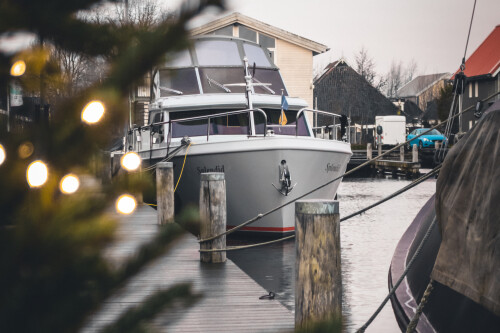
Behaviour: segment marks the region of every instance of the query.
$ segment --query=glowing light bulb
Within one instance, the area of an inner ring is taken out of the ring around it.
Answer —
[[[10,73],[13,76],[21,76],[25,73],[26,67],[26,65],[24,61],[22,60],[18,60],[13,64],[11,68]]]
[[[6,157],[6,153],[4,148],[3,145],[0,144],[0,166],[5,161]]]
[[[124,214],[131,214],[135,209],[137,204],[135,198],[127,194],[124,194],[119,197],[116,202],[116,209],[119,213]]]
[[[31,187],[38,187],[44,185],[48,178],[48,169],[46,165],[46,164],[39,160],[38,160],[33,162],[28,166],[27,173],[27,179],[30,186]]]
[[[133,152],[129,152],[122,156],[121,161],[121,166],[126,169],[126,170],[131,171],[138,169],[141,164],[142,161],[140,157],[137,153]]]
[[[103,115],[105,110],[104,105],[99,101],[90,101],[84,108],[81,115],[82,120],[87,123],[92,124],[99,122]]]
[[[68,175],[64,176],[60,182],[59,187],[62,193],[67,194],[71,194],[77,191],[79,187],[80,183],[78,178],[76,175],[72,174],[66,174]]]

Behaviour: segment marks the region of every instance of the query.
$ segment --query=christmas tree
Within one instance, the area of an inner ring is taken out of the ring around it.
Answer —
[[[0,91],[5,92],[14,85],[37,98],[36,114],[22,119],[0,114],[0,285],[0,332],[64,332],[78,330],[87,316],[93,311],[118,287],[137,273],[148,262],[162,253],[170,242],[183,231],[175,224],[162,228],[153,242],[144,246],[139,254],[117,270],[103,258],[103,248],[112,240],[116,222],[105,213],[120,194],[138,192],[146,184],[133,173],[104,186],[84,179],[94,179],[96,162],[101,154],[128,124],[128,94],[132,86],[167,56],[187,47],[189,42],[185,24],[208,6],[223,7],[220,0],[199,1],[183,8],[175,18],[167,17],[150,26],[127,21],[123,24],[89,19],[84,13],[97,5],[105,6],[119,1],[77,0],[0,0],[0,38],[7,38],[18,33],[36,37],[30,47],[19,52],[0,52]],[[126,314],[109,331],[140,331],[142,319],[151,318],[167,304],[175,299],[192,297],[189,285],[180,285],[153,295],[140,307]],[[75,82],[76,72],[68,76],[69,63],[61,62],[62,55],[69,55],[79,61],[107,60],[106,70],[100,79],[74,88],[67,85]]]

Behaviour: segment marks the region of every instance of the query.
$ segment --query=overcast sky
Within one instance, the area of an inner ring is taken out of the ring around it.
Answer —
[[[332,51],[315,57],[315,62],[324,65],[343,56],[352,65],[355,53],[364,46],[375,62],[377,72],[386,73],[389,69],[392,61],[402,61],[404,65],[414,59],[418,65],[418,74],[428,74],[440,72],[454,72],[460,64],[464,52],[474,0],[346,0],[228,0],[229,10],[225,15],[235,11],[288,31],[327,45]],[[500,22],[500,0],[477,0],[476,8],[467,55],[468,57]]]

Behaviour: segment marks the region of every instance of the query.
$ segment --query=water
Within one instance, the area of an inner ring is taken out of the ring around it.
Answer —
[[[388,271],[394,250],[400,238],[419,210],[435,191],[436,179],[430,179],[416,187],[389,201],[341,224],[342,277],[343,285],[343,311],[346,332],[353,332],[365,323],[378,307],[388,292]],[[294,239],[286,242],[240,251],[231,252],[227,255],[244,271],[267,290],[275,292],[279,301],[290,310],[294,311],[294,274],[295,254]],[[341,216],[345,216],[381,199],[391,193],[407,185],[410,181],[403,179],[360,178],[356,179],[351,178],[343,181],[339,188],[338,195]],[[400,332],[389,301],[383,310],[369,327],[366,332]]]

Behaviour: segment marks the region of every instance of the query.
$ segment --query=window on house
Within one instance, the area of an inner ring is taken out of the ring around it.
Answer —
[[[229,25],[231,26],[227,26],[214,31],[213,33],[214,35],[229,36],[233,36],[233,25]]]
[[[266,48],[275,48],[275,39],[259,33],[259,44]]]
[[[474,83],[469,83],[469,98],[472,98],[473,97],[472,93],[473,87],[472,88],[473,84]]]
[[[255,42],[257,42],[257,34],[255,31],[251,30],[245,26],[241,25],[239,27],[239,37],[243,39],[249,40]]]
[[[478,83],[476,80],[475,85],[475,97],[479,97],[478,90]]]

